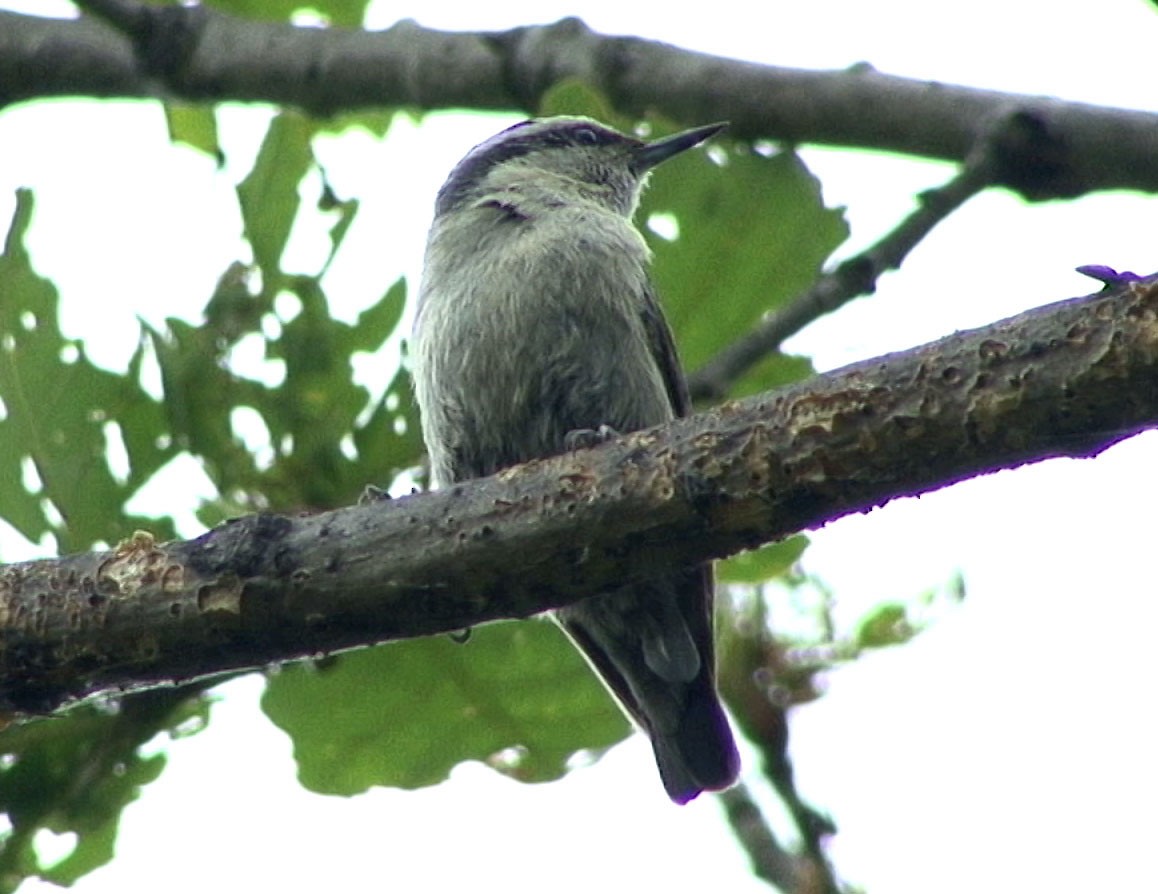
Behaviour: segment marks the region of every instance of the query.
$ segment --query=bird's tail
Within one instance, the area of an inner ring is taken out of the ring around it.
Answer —
[[[705,790],[720,790],[734,783],[739,771],[739,760],[733,736],[716,692],[711,620],[711,572],[706,566],[593,597],[554,612],[555,619],[584,655],[627,714],[651,739],[661,778],[671,800],[684,804]]]
[[[651,732],[651,740],[661,779],[670,798],[678,804],[685,804],[704,791],[717,791],[728,787],[736,780],[739,770],[739,759],[729,725],[713,688],[697,686],[688,692],[685,710],[675,734],[668,735],[661,732]]]

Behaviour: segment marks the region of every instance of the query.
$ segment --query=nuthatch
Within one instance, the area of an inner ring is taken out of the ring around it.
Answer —
[[[528,121],[505,130],[473,149],[458,163],[439,192],[428,242],[411,351],[414,383],[435,487],[486,475],[530,459],[558,454],[606,429],[627,433],[690,413],[690,400],[673,341],[648,274],[650,252],[631,220],[650,169],[708,139],[724,127],[717,123],[646,143],[588,119],[563,117]],[[684,804],[702,791],[726,788],[740,770],[734,740],[716,693],[712,623],[714,581],[710,564],[674,569],[646,582],[619,587],[552,613],[635,723],[650,736],[663,783],[672,800]]]

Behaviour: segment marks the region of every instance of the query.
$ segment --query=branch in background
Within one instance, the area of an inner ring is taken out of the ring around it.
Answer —
[[[927,191],[920,196],[917,208],[879,241],[863,252],[842,262],[835,270],[820,277],[809,290],[781,309],[764,317],[756,327],[731,343],[689,377],[689,388],[695,400],[718,400],[726,397],[733,383],[758,362],[779,349],[782,342],[822,316],[839,308],[856,297],[874,293],[879,276],[893,269],[898,269],[905,258],[937,225],[972,197],[996,182],[1007,163],[1019,153],[1011,148],[1019,146],[1027,124],[1019,113],[997,120],[981,137],[959,172],[940,188]]]
[[[306,657],[387,640],[453,631],[500,618],[523,617],[677,566],[720,557],[850,514],[992,470],[1055,456],[1091,456],[1133,433],[1158,425],[1158,277],[1050,306],[902,353],[865,361],[787,388],[613,440],[598,448],[531,463],[448,490],[303,517],[253,516],[230,522],[193,541],[159,545],[143,534],[112,551],[0,567],[0,708],[44,710],[103,689],[151,686]]]
[[[996,181],[1036,200],[1106,189],[1158,190],[1158,115],[1036,97],[922,82],[880,74],[867,66],[839,72],[807,72],[726,59],[637,38],[599,35],[577,19],[495,33],[443,33],[404,20],[378,33],[238,19],[206,6],[151,6],[127,0],[85,0],[77,5],[106,19],[54,20],[0,11],[0,106],[52,96],[155,97],[193,101],[267,102],[300,108],[319,116],[371,107],[463,108],[535,112],[546,90],[564,78],[577,78],[603,92],[621,111],[639,116],[652,111],[686,124],[728,118],[734,137],[878,149],[922,157],[963,162],[992,121],[1019,115],[1025,123],[1025,141]]]
[[[805,802],[797,790],[789,750],[789,709],[819,697],[815,684],[815,667],[805,667],[786,658],[784,645],[771,635],[764,601],[756,599],[741,611],[722,639],[719,688],[744,738],[759,750],[759,771],[772,785],[784,811],[791,817],[800,843],[790,850],[782,846],[747,790],[734,789],[721,795],[737,837],[747,850],[756,874],[790,894],[835,894],[841,890],[825,851],[825,843],[837,830],[830,819]]]
[[[842,894],[859,890],[838,878],[829,856],[828,844],[838,831],[831,817],[810,805],[798,791],[789,747],[790,711],[820,698],[824,689],[820,677],[838,661],[854,658],[868,648],[909,639],[921,629],[890,610],[861,623],[852,639],[841,641],[834,638],[833,595],[823,587],[824,609],[816,618],[823,632],[804,647],[773,635],[768,605],[763,595],[732,596],[720,639],[719,686],[735,725],[757,752],[758,761],[747,762],[749,773],[758,770],[772,785],[783,812],[791,818],[795,832],[791,847],[784,847],[748,789],[721,793],[735,835],[748,852],[755,873],[789,894]]]
[[[721,793],[719,797],[725,808],[727,818],[737,838],[749,856],[754,874],[786,894],[840,894],[841,889],[825,860],[811,854],[799,855],[791,852],[781,845],[746,786],[741,783]]]

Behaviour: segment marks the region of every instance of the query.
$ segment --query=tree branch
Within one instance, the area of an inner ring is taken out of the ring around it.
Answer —
[[[726,810],[727,818],[738,840],[748,854],[754,874],[785,894],[840,894],[841,889],[831,870],[824,860],[813,854],[795,854],[781,844],[745,785],[741,783],[718,794]]]
[[[874,245],[817,279],[809,289],[783,308],[765,317],[750,331],[729,344],[707,363],[689,376],[689,388],[694,399],[721,399],[727,396],[732,384],[760,360],[777,350],[784,341],[820,317],[837,309],[858,296],[873,293],[880,276],[892,269],[898,269],[906,256],[942,221],[971,198],[995,182],[1005,146],[1021,132],[1021,116],[1015,115],[994,122],[991,130],[981,136],[959,172],[942,186],[921,194],[917,208]]]
[[[107,19],[55,20],[0,11],[0,106],[51,96],[154,97],[200,101],[268,102],[297,107],[319,116],[374,106],[458,107],[535,112],[546,90],[564,78],[578,78],[602,90],[620,110],[637,115],[653,111],[683,123],[729,118],[733,137],[880,149],[917,156],[963,161],[993,120],[1020,116],[1023,138],[1008,145],[995,181],[1035,200],[1104,189],[1158,190],[1158,115],[1049,99],[921,82],[881,74],[866,66],[843,72],[807,72],[726,59],[637,38],[600,35],[576,19],[494,33],[442,33],[404,20],[381,32],[310,28],[235,18],[205,6],[151,6],[124,0],[86,0],[77,4]]]
[[[170,683],[388,640],[456,630],[499,618],[524,617],[670,566],[727,555],[856,512],[985,472],[1054,456],[1091,456],[1129,435],[1158,424],[1158,276],[1036,310],[909,351],[856,364],[794,386],[611,441],[603,447],[536,462],[448,490],[303,517],[253,516],[232,521],[192,541],[159,545],[143,534],[109,551],[0,568],[0,708],[44,711],[96,691]]]

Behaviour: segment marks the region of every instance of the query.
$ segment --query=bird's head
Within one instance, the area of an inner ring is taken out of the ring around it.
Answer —
[[[513,193],[531,196],[540,204],[595,203],[629,218],[634,212],[648,173],[662,162],[705,141],[727,125],[719,122],[648,142],[629,136],[585,117],[554,117],[528,120],[504,130],[472,149],[456,166],[438,194],[436,217],[482,203],[501,203]]]

